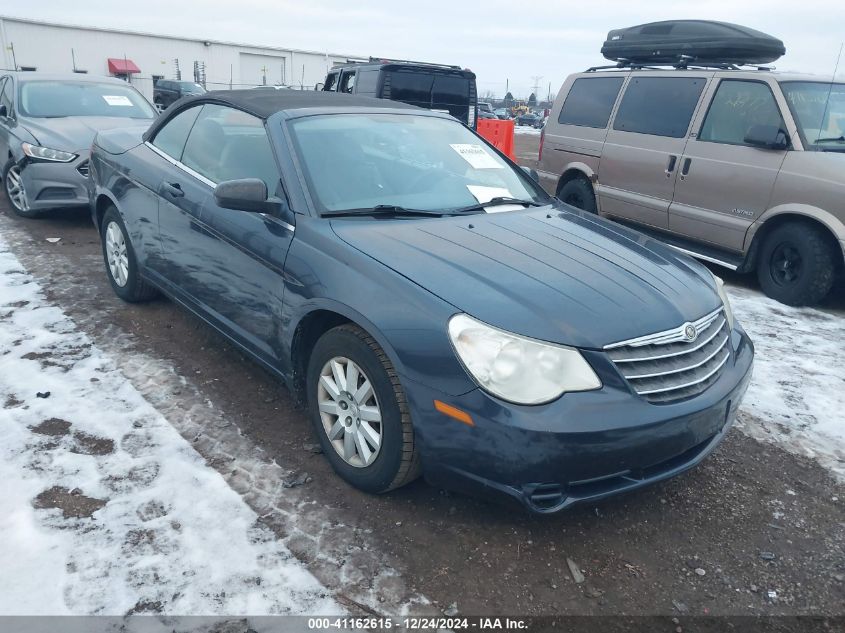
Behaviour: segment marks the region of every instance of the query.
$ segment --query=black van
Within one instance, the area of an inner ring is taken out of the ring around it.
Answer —
[[[333,91],[394,100],[437,111],[447,112],[470,127],[476,127],[477,111],[477,100],[476,77],[472,71],[455,66],[406,61],[370,58],[370,62],[352,62],[336,66],[329,72],[322,87],[322,91]]]

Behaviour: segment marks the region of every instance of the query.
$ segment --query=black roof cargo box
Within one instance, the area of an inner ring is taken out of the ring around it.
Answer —
[[[767,34],[743,26],[722,22],[698,20],[672,20],[645,24],[622,29],[611,30],[601,50],[604,57],[610,60],[644,64],[676,64],[685,60],[692,64],[699,63],[747,64],[753,65],[770,63],[785,54],[785,47],[782,41]]]

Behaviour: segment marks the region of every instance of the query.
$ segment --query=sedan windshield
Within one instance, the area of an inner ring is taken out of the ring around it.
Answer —
[[[810,82],[782,82],[782,88],[798,126],[805,145],[809,150],[824,151],[845,151],[845,84],[840,83]]]
[[[320,212],[372,209],[381,205],[424,211],[455,211],[493,200],[512,199],[535,203],[547,203],[547,197],[468,129],[456,121],[425,116],[388,114],[340,114],[305,117],[291,122],[292,137],[314,200]],[[514,209],[514,205],[498,205],[489,211]]]
[[[156,113],[141,95],[131,87],[109,82],[102,83],[81,81],[35,80],[23,82],[20,89],[19,110],[22,115],[30,117],[49,117],[86,116],[135,118],[154,118]]]

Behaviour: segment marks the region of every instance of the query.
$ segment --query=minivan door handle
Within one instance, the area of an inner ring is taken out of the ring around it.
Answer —
[[[172,183],[164,182],[163,185],[164,192],[175,198],[183,197],[185,195],[179,183]]]
[[[667,177],[671,176],[675,169],[677,161],[677,155],[670,155],[665,173]]]
[[[683,162],[681,173],[682,178],[688,175],[690,168],[691,162],[691,158],[687,157]]]

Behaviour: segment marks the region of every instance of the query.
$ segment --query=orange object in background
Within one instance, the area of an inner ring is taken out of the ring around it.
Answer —
[[[492,144],[500,151],[514,161],[516,161],[514,150],[514,120],[479,119],[477,122],[477,133]]]

